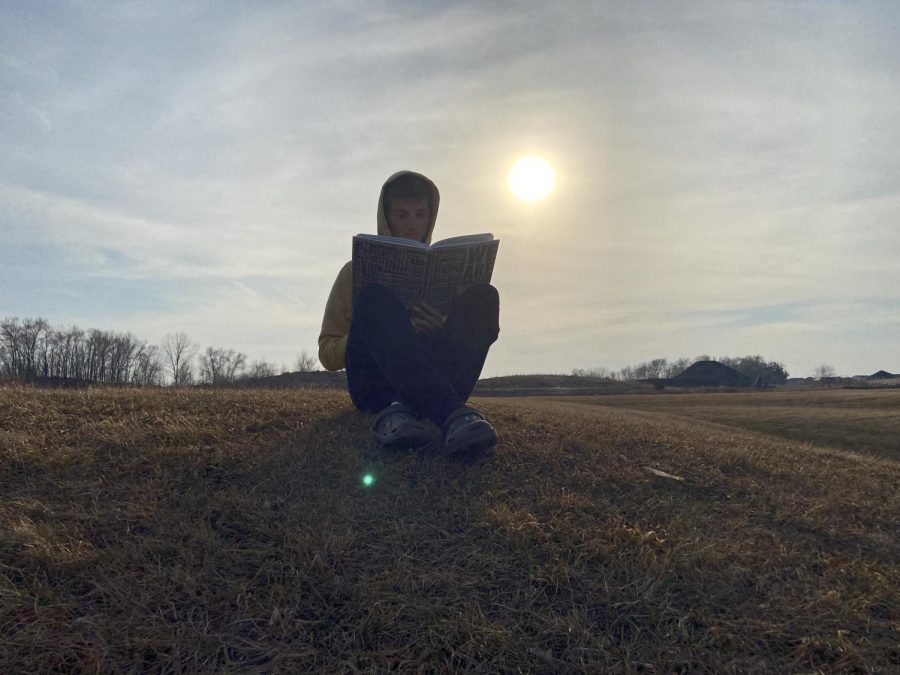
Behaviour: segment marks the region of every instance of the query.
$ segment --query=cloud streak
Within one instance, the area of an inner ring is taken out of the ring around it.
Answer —
[[[502,338],[492,351],[485,373],[554,370],[698,353],[762,352],[801,372],[827,360],[844,372],[900,368],[883,334],[895,327],[899,292],[897,216],[900,211],[900,134],[899,9],[884,3],[642,3],[639,8],[613,3],[360,3],[162,3],[47,7],[20,3],[0,28],[0,233],[4,243],[0,312],[95,317],[116,328],[180,330],[272,360],[290,362],[301,348],[313,349],[324,300],[355,232],[372,230],[379,185],[396,168],[416,168],[435,178],[444,195],[437,237],[491,230],[503,240],[495,279],[503,294]],[[529,206],[514,202],[502,189],[505,169],[523,152],[543,152],[559,169],[558,190],[547,202]],[[106,298],[106,312],[97,313],[86,298],[47,302],[62,281]],[[56,269],[44,287],[30,268]]]

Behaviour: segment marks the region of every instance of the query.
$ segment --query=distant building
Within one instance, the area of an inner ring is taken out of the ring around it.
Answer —
[[[665,384],[671,386],[698,387],[750,387],[754,385],[754,380],[726,365],[716,361],[698,361],[673,378],[666,380]]]
[[[873,374],[867,379],[892,379],[897,376],[893,374],[884,370],[880,370]]]

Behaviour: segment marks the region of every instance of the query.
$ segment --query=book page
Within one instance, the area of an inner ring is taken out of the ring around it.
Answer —
[[[484,234],[464,235],[446,238],[432,244],[430,248],[434,249],[443,248],[449,246],[458,246],[482,243],[486,241],[490,241],[494,239],[493,235],[489,233],[482,233]]]
[[[378,283],[389,288],[406,307],[422,299],[427,263],[427,250],[424,246],[412,247],[372,238],[353,237],[352,275],[354,300],[360,288],[369,283]]]
[[[394,244],[394,245],[410,247],[420,249],[427,249],[428,247],[425,243],[415,240],[406,238],[387,235],[377,235],[360,233],[353,238],[361,240]]]
[[[436,248],[431,251],[425,282],[425,301],[441,314],[447,314],[455,298],[469,286],[490,282],[498,248],[499,241],[494,239],[459,247]]]

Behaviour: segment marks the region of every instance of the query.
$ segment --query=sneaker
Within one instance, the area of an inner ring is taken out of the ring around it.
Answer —
[[[482,414],[473,408],[462,406],[449,415],[444,424],[444,454],[451,457],[465,461],[474,461],[483,456],[497,444],[498,438],[495,430],[486,420]]]
[[[380,411],[371,429],[372,435],[381,446],[387,449],[418,449],[432,443],[435,439],[432,433],[419,419],[415,411],[407,405],[400,403],[394,403]]]

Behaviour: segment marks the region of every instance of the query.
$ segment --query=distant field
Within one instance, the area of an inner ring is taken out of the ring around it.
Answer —
[[[41,390],[0,387],[0,672],[428,672],[647,673],[896,672],[900,666],[900,464],[865,453],[851,454],[696,421],[690,417],[538,399],[479,400],[502,437],[493,460],[474,467],[460,466],[433,454],[376,454],[367,436],[371,418],[353,413],[345,393],[334,390]],[[824,410],[889,415],[894,402],[853,396],[847,399],[755,399],[742,408],[780,401],[814,414]],[[665,394],[612,404],[674,406]],[[723,397],[698,408],[735,415]],[[360,481],[366,471],[376,479],[368,489]]]
[[[629,394],[652,393],[655,387],[647,383],[614,381],[606,378],[549,374],[551,375],[520,375],[485,378],[479,380],[475,389],[475,396],[494,397],[541,396],[612,394]]]
[[[900,389],[866,390],[761,391],[748,393],[661,394],[649,396],[620,396],[568,397],[557,399],[585,405],[595,405],[671,415],[727,425],[793,441],[807,442],[820,446],[900,460]]]

